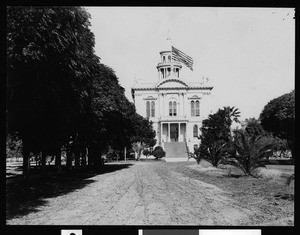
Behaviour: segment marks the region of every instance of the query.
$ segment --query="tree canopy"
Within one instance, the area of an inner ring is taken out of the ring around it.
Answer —
[[[210,114],[207,119],[203,120],[202,125],[201,129],[200,127],[201,132],[201,136],[200,137],[201,141],[204,145],[208,145],[214,141],[218,141],[221,140],[227,142],[231,137],[231,130],[230,128],[233,121],[238,121],[238,118],[240,113],[237,108],[231,107],[225,107],[222,109],[218,109],[218,111],[214,114]]]
[[[93,53],[94,37],[89,28],[89,15],[83,8],[77,7],[8,7],[7,12],[7,60],[8,64],[7,89],[7,112],[8,128],[9,132],[17,131],[32,144],[29,149],[41,147],[42,143],[53,143],[53,138],[63,141],[68,130],[76,121],[83,110],[82,106],[88,84],[100,59]]]
[[[282,139],[286,139],[289,143],[290,147],[292,151],[292,155],[294,156],[293,152],[295,147],[295,92],[294,90],[289,93],[285,94],[270,101],[268,103],[263,109],[261,113],[259,118],[264,129],[269,132],[273,133],[276,136]]]
[[[109,148],[122,149],[126,146],[131,146],[132,141],[137,140],[153,144],[155,133],[150,122],[137,114],[134,105],[127,99],[114,71],[106,65],[100,63],[100,59],[94,52],[95,38],[90,29],[89,14],[84,8],[72,6],[60,7],[16,7],[7,7],[7,106],[6,110],[7,118],[7,134],[17,135],[22,138],[23,156],[28,165],[29,152],[37,153],[42,152],[57,156],[57,161],[60,165],[60,150],[62,146],[67,146],[68,151],[76,151],[76,163],[80,155],[84,159],[86,148],[90,148],[91,159],[99,157],[101,151]]]

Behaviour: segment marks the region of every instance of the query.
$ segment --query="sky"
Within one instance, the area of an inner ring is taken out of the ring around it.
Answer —
[[[132,103],[131,90],[136,79],[143,83],[158,82],[158,74],[156,66],[160,59],[159,52],[165,48],[167,35],[171,37],[172,45],[193,58],[194,62],[193,71],[183,65],[181,72],[182,80],[186,82],[201,82],[203,78],[209,78],[209,83],[213,88],[208,100],[211,114],[225,106],[234,106],[240,110],[241,114],[240,120],[253,117],[258,118],[264,107],[270,100],[289,92],[295,88],[295,31],[294,8],[233,8],[211,7],[85,7],[91,15],[91,30],[95,36],[95,53],[101,58],[101,62],[112,68],[118,77],[120,85],[125,88],[125,95]]]

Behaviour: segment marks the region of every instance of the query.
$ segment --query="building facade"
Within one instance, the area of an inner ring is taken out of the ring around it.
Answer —
[[[202,112],[203,104],[213,88],[212,86],[204,86],[204,82],[194,83],[189,83],[182,78],[181,75],[182,64],[179,62],[172,59],[171,47],[160,52],[160,61],[156,67],[158,75],[157,83],[152,83],[136,84],[131,90],[137,113],[148,118],[153,122],[153,127],[156,132],[157,145],[164,147],[165,142],[184,142],[191,152],[195,144],[199,145],[200,140],[198,139],[200,130],[199,131],[203,117]]]

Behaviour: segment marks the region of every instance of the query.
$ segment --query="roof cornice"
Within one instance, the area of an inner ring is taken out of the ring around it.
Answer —
[[[137,88],[133,88],[131,89],[136,91],[147,90],[157,90],[155,91],[162,90],[211,90],[214,88],[212,87],[135,87]]]

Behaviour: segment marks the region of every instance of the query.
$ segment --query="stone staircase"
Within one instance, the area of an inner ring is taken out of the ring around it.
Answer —
[[[188,159],[186,144],[185,142],[164,142],[164,150],[166,153],[165,161],[168,162],[172,162],[187,161]]]

